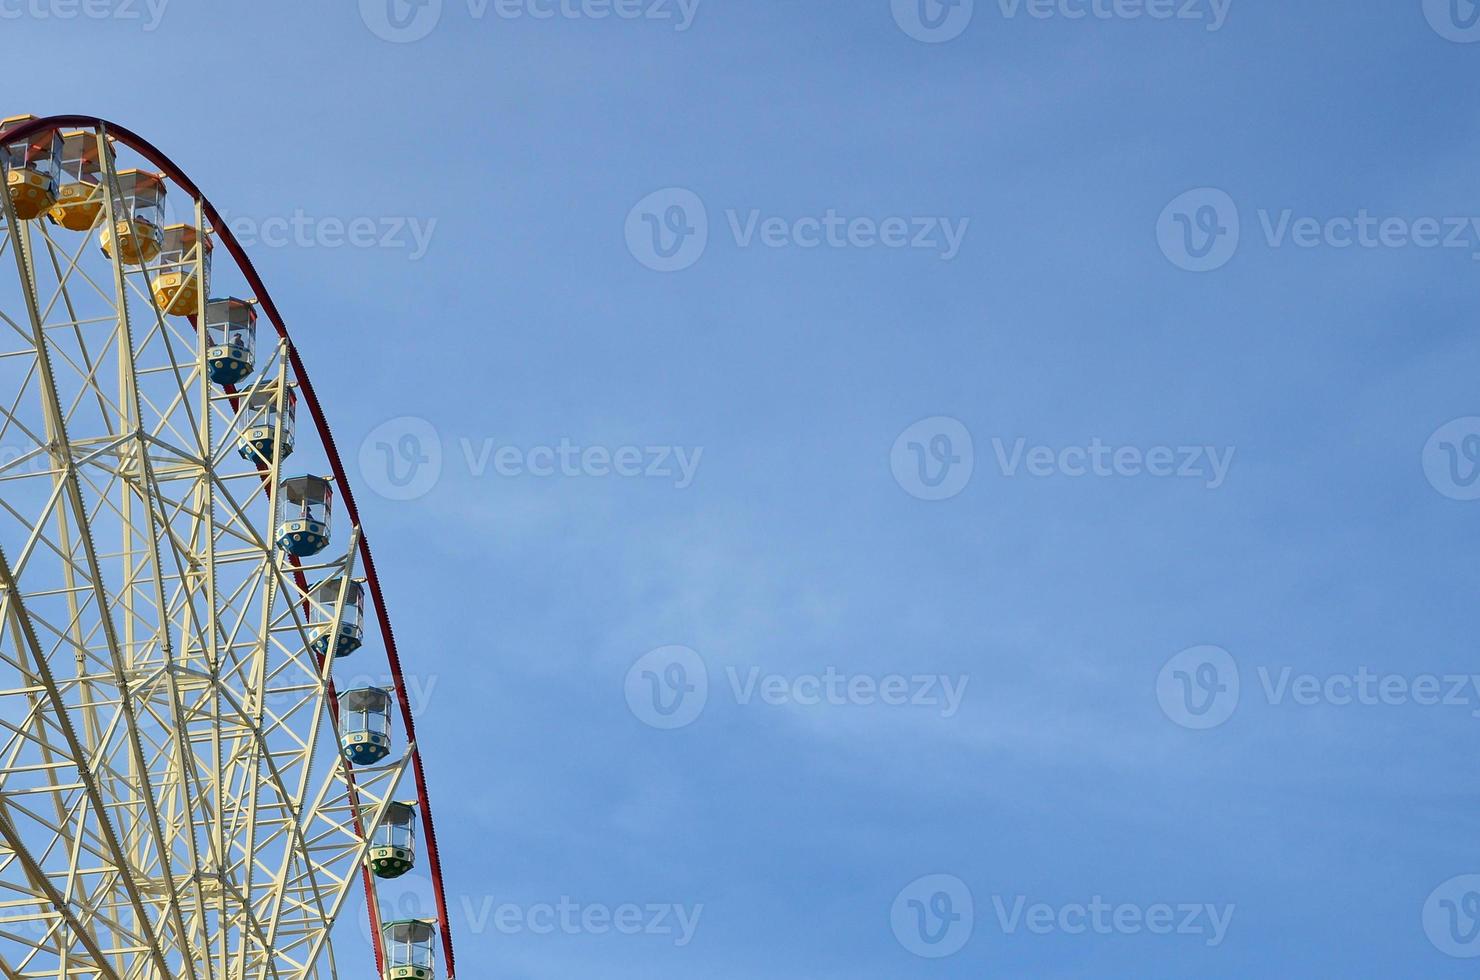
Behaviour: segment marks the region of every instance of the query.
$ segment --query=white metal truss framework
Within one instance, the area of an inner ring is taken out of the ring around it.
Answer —
[[[210,293],[201,249],[192,255],[202,286],[194,319],[162,314],[151,287],[160,265],[127,265],[99,249],[97,232],[72,232],[44,220],[20,221],[3,192],[0,272],[0,976],[8,978],[180,978],[222,980],[335,976],[330,929],[363,872],[369,835],[414,757],[413,745],[380,767],[350,771],[338,751],[329,663],[309,648],[309,625],[330,619],[336,636],[340,611],[316,605],[308,587],[323,578],[354,576],[358,529],[342,530],[326,559],[304,567],[272,546],[279,459],[243,461],[237,451],[247,397],[273,387],[280,402],[296,381],[283,344],[261,353],[255,381],[235,392],[212,385],[206,370],[205,305]],[[112,228],[125,207],[110,153],[100,152],[105,164],[99,227]],[[194,219],[202,241],[209,230],[198,204]]]

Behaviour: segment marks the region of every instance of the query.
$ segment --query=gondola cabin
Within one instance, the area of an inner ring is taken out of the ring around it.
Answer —
[[[57,199],[62,151],[61,137],[56,130],[47,130],[24,139],[8,142],[2,147],[8,193],[16,216],[19,220],[32,220],[48,212]],[[0,120],[0,131],[35,120],[36,116],[24,115]]]
[[[382,928],[386,960],[385,980],[432,980],[434,973],[434,943],[436,936],[436,920],[410,919],[385,923]]]
[[[117,173],[117,182],[121,199],[115,207],[113,227],[103,229],[100,235],[100,244],[105,254],[113,257],[116,242],[118,260],[127,265],[143,265],[159,256],[163,243],[165,184],[161,174],[134,169]]]
[[[316,586],[312,594],[317,622],[310,647],[321,657],[328,655],[331,649],[334,657],[346,657],[358,650],[363,643],[364,587],[360,582],[336,577],[325,581]],[[337,630],[333,622],[337,612],[338,618]],[[343,606],[339,605],[342,591],[344,597]]]
[[[201,238],[197,226],[188,224],[175,224],[167,227],[163,230],[159,269],[151,287],[155,301],[162,312],[177,316],[189,316],[198,313],[200,297],[200,283],[209,277],[212,243],[209,234]]]
[[[387,806],[385,816],[375,831],[369,855],[369,861],[372,872],[379,878],[392,879],[400,877],[414,866],[417,804],[413,802],[390,802]]]
[[[257,317],[255,304],[249,300],[228,297],[208,300],[206,315],[207,347],[206,357],[211,380],[218,385],[235,385],[248,376],[255,367],[255,336]],[[190,308],[182,312],[194,312],[194,298]],[[190,226],[172,226],[172,228],[187,228]]]
[[[391,750],[390,723],[391,694],[381,688],[364,688],[344,692],[339,697],[340,743],[343,756],[355,766],[370,766],[378,763],[389,755]]]
[[[330,522],[332,514],[332,485],[328,478],[309,475],[282,480],[278,493],[278,546],[298,558],[309,557],[322,551],[330,542]]]
[[[101,152],[98,137],[95,133],[83,130],[73,130],[62,133],[61,181],[56,201],[50,212],[52,219],[67,230],[83,232],[89,231],[97,221],[104,205],[101,188]],[[111,145],[108,151],[111,159]]]
[[[280,413],[277,384],[264,386],[248,396],[241,444],[238,451],[243,458],[261,468],[268,468],[276,457],[284,460],[293,452],[296,405],[296,393],[290,388],[285,392]],[[280,446],[280,453],[274,452]]]

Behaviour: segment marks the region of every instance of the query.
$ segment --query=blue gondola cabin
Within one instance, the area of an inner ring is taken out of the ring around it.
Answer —
[[[312,592],[316,625],[310,646],[320,657],[328,655],[332,645],[333,657],[347,657],[360,648],[363,642],[364,586],[357,580],[347,581],[337,577],[319,583]],[[337,630],[333,622],[337,612],[338,616]],[[341,590],[344,598],[342,607],[340,603]]]
[[[207,305],[206,318],[207,343],[206,358],[211,380],[218,385],[236,385],[251,373],[255,364],[255,336],[257,315],[254,303],[249,300],[234,298],[210,299]]]
[[[345,758],[355,766],[369,766],[377,764],[391,753],[390,722],[391,695],[388,691],[378,688],[363,688],[344,692],[339,697],[340,743]]]
[[[280,484],[278,494],[278,546],[298,558],[309,557],[322,551],[330,543],[330,522],[332,514],[332,485],[328,478],[310,475],[285,479]]]
[[[248,396],[245,415],[245,421],[239,453],[245,459],[263,469],[269,468],[274,459],[276,447],[281,447],[280,459],[285,459],[293,453],[296,410],[296,394],[290,387],[282,397],[280,414],[277,384],[264,386]]]

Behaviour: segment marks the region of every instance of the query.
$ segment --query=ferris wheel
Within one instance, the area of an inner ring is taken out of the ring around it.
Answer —
[[[432,817],[399,656],[354,498],[313,388],[272,299],[218,213],[183,172],[142,138],[99,118],[26,116],[0,121],[0,164],[8,191],[0,199],[0,457],[0,977],[232,980],[337,976],[332,928],[362,887],[377,967],[386,980],[453,978],[455,963]],[[413,880],[429,882],[435,908],[423,917],[395,919],[395,890]]]

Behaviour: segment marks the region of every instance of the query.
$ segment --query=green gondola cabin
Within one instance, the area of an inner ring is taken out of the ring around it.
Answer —
[[[421,919],[408,919],[385,923],[382,928],[386,961],[385,980],[433,980],[435,966],[434,942],[437,934],[435,920]]]
[[[369,856],[369,863],[372,871],[378,878],[389,879],[398,878],[414,867],[417,806],[416,802],[390,802],[387,807],[385,816],[375,831]]]

